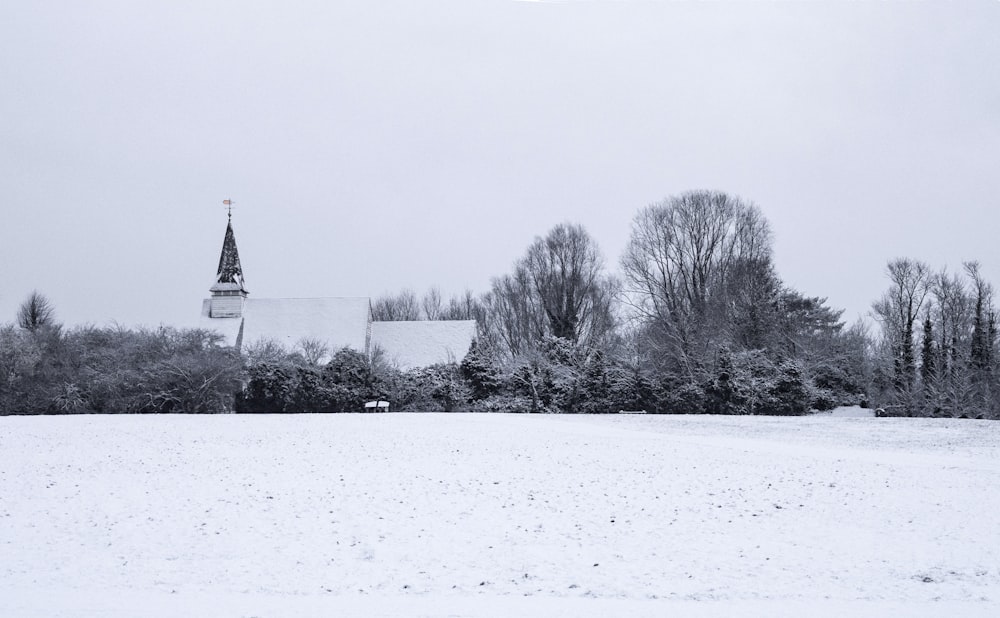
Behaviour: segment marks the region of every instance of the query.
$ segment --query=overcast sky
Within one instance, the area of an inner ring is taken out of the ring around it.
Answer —
[[[374,296],[404,288],[483,291],[540,235],[559,222],[580,222],[592,233],[615,272],[637,209],[689,189],[718,189],[758,203],[774,229],[776,265],[785,282],[809,295],[825,296],[852,321],[885,289],[884,264],[896,255],[921,258],[936,268],[978,258],[995,284],[1000,278],[1000,2],[897,3],[449,2],[5,2],[0,21],[0,322],[11,321],[21,300],[36,287],[51,298],[63,323],[194,324],[214,276],[226,222],[222,199],[236,201],[233,219],[248,287],[253,297]]]

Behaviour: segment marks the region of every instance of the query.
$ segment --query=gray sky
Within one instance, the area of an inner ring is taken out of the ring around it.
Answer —
[[[192,325],[214,276],[226,221],[221,199],[235,200],[234,222],[248,287],[255,297],[377,295],[402,288],[485,291],[491,277],[508,271],[534,237],[563,221],[581,222],[593,234],[614,271],[638,208],[689,189],[719,189],[758,203],[773,226],[777,268],[786,282],[807,294],[825,296],[852,321],[882,293],[886,260],[905,255],[958,269],[963,259],[980,259],[990,280],[1000,286],[1000,2],[901,3],[435,2],[33,2],[6,2],[0,22],[0,321],[12,321],[18,304],[34,287],[50,296],[63,322]]]

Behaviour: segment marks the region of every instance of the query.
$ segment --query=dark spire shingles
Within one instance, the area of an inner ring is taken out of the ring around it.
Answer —
[[[238,287],[240,291],[246,292],[243,275],[234,233],[232,226],[230,221],[227,225],[215,284],[232,284]]]

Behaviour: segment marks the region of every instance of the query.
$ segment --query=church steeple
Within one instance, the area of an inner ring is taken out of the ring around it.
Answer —
[[[220,257],[216,280],[211,290],[216,292],[216,287],[225,284],[235,285],[240,290],[246,293],[243,275],[234,233],[231,222],[231,215],[227,225]],[[225,289],[233,289],[226,285]]]
[[[242,317],[244,301],[248,293],[246,289],[234,233],[231,221],[231,211],[230,211],[215,281],[209,290],[212,292],[210,316],[214,318],[221,317]]]

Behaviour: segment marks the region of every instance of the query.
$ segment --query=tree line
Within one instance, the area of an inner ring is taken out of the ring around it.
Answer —
[[[66,329],[53,321],[50,312],[41,318],[0,326],[0,414],[138,413],[212,413],[232,411],[234,394],[240,390],[245,370],[238,353],[223,345],[221,336],[214,332],[196,329],[182,330],[166,327],[155,329],[100,328],[90,326]],[[48,304],[41,295],[32,294],[28,302]]]
[[[824,299],[804,296],[783,283],[773,268],[771,230],[758,206],[719,192],[691,192],[648,206],[636,215],[619,274],[610,272],[593,238],[580,225],[562,224],[535,240],[508,273],[494,278],[488,293],[449,300],[447,306],[463,306],[479,323],[478,354],[488,359],[500,386],[484,400],[488,403],[506,401],[512,408],[556,412],[638,410],[666,413],[800,414],[809,410],[868,403],[870,377],[867,336],[860,325],[847,328]],[[410,291],[377,299],[375,307],[424,306],[433,293],[421,300]],[[394,311],[377,314],[380,319],[393,319]]]
[[[34,294],[20,307],[17,324],[0,328],[0,411],[28,413],[89,412],[332,412],[361,410],[365,400],[388,399],[395,410],[444,411],[586,412],[637,410],[658,413],[797,414],[844,405],[877,406],[884,414],[997,418],[1000,409],[993,291],[976,262],[967,262],[960,273],[934,272],[923,262],[901,258],[888,263],[888,290],[871,308],[876,330],[863,320],[848,326],[824,298],[806,296],[782,282],[773,265],[771,228],[758,205],[722,192],[693,191],[642,208],[633,218],[630,238],[617,269],[610,269],[594,240],[581,225],[562,223],[532,242],[507,273],[495,276],[485,294],[466,293],[447,299],[435,288],[420,296],[408,290],[374,299],[371,310],[375,320],[475,319],[479,327],[475,343],[461,362],[403,371],[389,365],[378,351],[328,350],[322,341],[301,341],[292,351],[265,340],[238,352],[225,347],[217,335],[204,331],[77,328],[67,331],[55,324],[44,297]]]
[[[945,269],[935,272],[925,263],[911,259],[895,259],[888,264],[887,270],[890,286],[881,299],[873,305],[873,313],[881,328],[881,335],[874,343],[873,387],[888,412],[901,415],[988,418],[1000,418],[1000,374],[996,352],[997,330],[993,286],[985,280],[978,262],[964,262],[962,273],[952,273]]]

